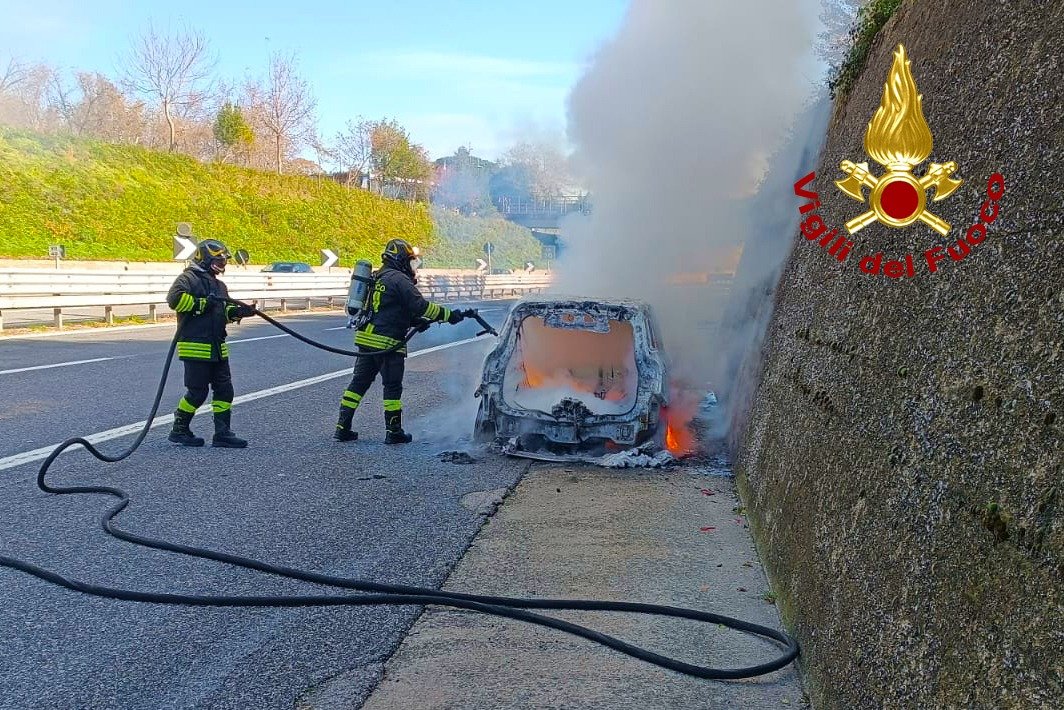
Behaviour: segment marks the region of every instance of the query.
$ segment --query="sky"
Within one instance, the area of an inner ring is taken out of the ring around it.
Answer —
[[[319,134],[331,139],[352,118],[396,118],[434,158],[452,154],[462,144],[483,158],[494,159],[519,139],[565,136],[567,95],[597,50],[620,27],[628,0],[538,0],[518,3],[501,0],[319,0],[303,3],[272,0],[182,0],[176,3],[117,0],[0,0],[0,60],[11,54],[25,61],[40,61],[65,69],[97,71],[114,78],[132,38],[150,22],[161,28],[186,25],[204,33],[218,58],[216,75],[233,83],[248,75],[263,75],[271,52],[293,52],[318,101]]]

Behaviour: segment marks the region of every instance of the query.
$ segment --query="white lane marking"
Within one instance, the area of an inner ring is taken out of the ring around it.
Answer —
[[[162,323],[121,326],[102,326],[79,328],[63,331],[57,331],[12,335],[0,335],[0,342],[8,340],[34,339],[64,336],[77,336],[107,334],[118,332],[137,330],[145,330],[164,327],[175,328],[175,323],[171,321]]]
[[[130,358],[135,356],[130,355],[128,356],[120,356],[106,357],[74,361],[54,364],[11,369],[7,370],[0,370],[0,375],[53,368],[120,359]],[[244,343],[270,339],[292,337],[288,334],[274,335],[232,340],[226,340],[228,344]]]
[[[329,331],[333,331],[337,330],[346,329],[349,327],[345,326],[339,326],[337,327],[327,328],[324,330]]]
[[[478,341],[480,337],[475,337],[473,338],[468,338],[463,340],[436,346],[420,350],[410,354],[408,357],[412,357],[427,354]]]
[[[250,342],[277,338],[292,337],[287,333],[277,335],[263,336],[251,338],[232,340],[227,340],[227,344],[232,344]]]
[[[94,326],[47,332],[10,335],[0,334],[0,342],[8,340],[34,339],[67,336],[108,335],[117,332],[143,330],[166,327],[175,328],[175,321],[170,320],[166,322],[119,326]],[[322,316],[335,317],[336,311],[292,311],[285,313],[268,313],[272,318],[293,317],[315,317]]]
[[[238,396],[233,401],[234,405],[255,400],[298,389],[341,377],[350,376],[351,368],[341,370]],[[45,459],[55,450],[59,443],[13,455],[0,459],[0,471]],[[92,444],[96,444],[124,436],[138,433],[147,421],[143,420],[137,423],[115,428],[82,437]],[[479,337],[467,339],[419,350],[408,355],[411,358],[479,341]],[[152,428],[166,425],[173,422],[173,413],[154,418]],[[211,412],[211,408],[209,402],[198,409],[197,413]]]
[[[27,367],[4,370],[0,370],[0,375],[47,369],[99,362],[128,358],[134,356],[115,356],[111,357],[105,357],[65,362],[52,364]]]

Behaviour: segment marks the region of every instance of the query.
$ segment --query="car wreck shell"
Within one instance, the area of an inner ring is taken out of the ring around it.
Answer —
[[[517,302],[500,331],[498,344],[485,358],[481,383],[475,394],[482,399],[473,432],[477,441],[509,441],[505,452],[542,459],[571,460],[571,455],[599,456],[644,444],[659,435],[662,408],[668,405],[666,366],[660,347],[661,341],[650,305],[638,301],[540,297]]]

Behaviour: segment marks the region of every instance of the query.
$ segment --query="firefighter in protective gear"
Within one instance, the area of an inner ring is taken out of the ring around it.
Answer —
[[[222,242],[207,238],[198,244],[188,268],[177,277],[168,293],[167,302],[178,315],[180,334],[177,346],[178,357],[184,362],[184,381],[187,391],[179,401],[174,416],[174,424],[168,438],[171,442],[186,446],[202,446],[205,440],[194,435],[189,426],[194,413],[206,401],[209,386],[213,391],[212,406],[215,430],[211,446],[227,448],[243,448],[248,444],[231,431],[231,406],[234,394],[229,364],[226,325],[254,314],[254,305],[237,305],[227,302],[228,292],[226,285],[217,278],[225,269],[230,253]]]
[[[377,375],[381,374],[387,444],[409,443],[413,437],[402,428],[402,386],[407,348],[402,341],[410,327],[425,327],[432,322],[447,322],[455,325],[464,318],[464,314],[426,300],[417,288],[412,263],[416,253],[405,240],[394,239],[388,242],[382,255],[382,268],[374,274],[375,284],[370,297],[370,319],[355,333],[355,342],[361,352],[391,351],[375,356],[356,358],[352,379],[341,399],[339,418],[334,435],[339,441],[355,441],[358,433],[351,430],[353,415]]]

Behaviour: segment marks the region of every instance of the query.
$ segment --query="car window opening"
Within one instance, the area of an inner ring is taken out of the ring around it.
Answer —
[[[549,327],[541,316],[528,316],[519,324],[517,344],[507,366],[502,389],[504,399],[513,406],[548,413],[565,399],[577,400],[594,415],[618,415],[631,411],[636,404],[639,385],[632,324],[626,321],[608,320],[608,332]]]

